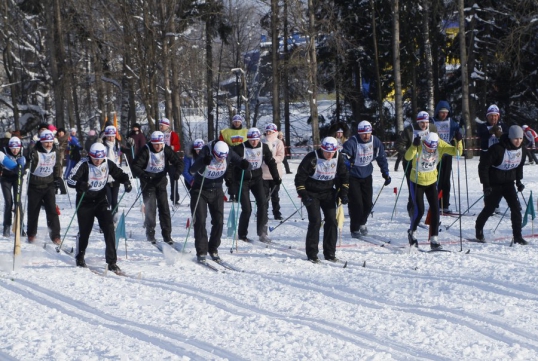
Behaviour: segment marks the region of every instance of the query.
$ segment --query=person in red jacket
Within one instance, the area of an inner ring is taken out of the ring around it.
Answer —
[[[527,125],[523,125],[522,128],[524,132],[525,137],[527,141],[526,147],[525,149],[529,158],[530,164],[534,164],[534,163],[538,164],[538,160],[535,154],[536,146],[537,141],[538,143],[538,133]]]
[[[176,132],[172,131],[171,126],[170,120],[166,118],[162,118],[159,122],[159,129],[164,135],[164,141],[166,145],[170,146],[172,150],[177,154],[180,150],[180,141],[179,136]],[[176,174],[176,169],[171,163],[168,167],[168,174],[170,181],[171,190],[170,195],[170,199],[174,205],[178,205],[180,199],[178,191],[178,181],[174,180],[174,174]],[[183,160],[183,155],[175,154]]]

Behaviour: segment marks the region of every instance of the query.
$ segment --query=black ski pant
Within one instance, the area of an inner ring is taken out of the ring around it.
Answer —
[[[168,171],[167,171],[170,181],[171,192],[170,193],[170,199],[173,203],[177,204],[180,201],[178,189],[178,184],[179,180],[175,181],[174,177],[176,173],[176,169],[173,165],[169,164],[168,167]]]
[[[313,259],[317,258],[320,232],[322,218],[321,217],[321,211],[323,211],[324,217],[323,252],[325,258],[331,258],[335,256],[338,233],[336,214],[336,204],[335,197],[336,195],[334,190],[318,193],[309,192],[309,195],[313,200],[311,204],[306,207],[309,221],[306,239],[306,254],[309,259]]]
[[[440,163],[438,164],[437,169],[439,173],[438,184],[438,190],[443,192],[442,199],[439,200],[439,205],[445,208],[449,208],[450,204],[451,181],[452,169],[452,155],[443,155]]]
[[[230,201],[237,201],[238,199],[238,194],[240,179],[237,179],[234,165],[230,163],[227,168],[225,176],[225,182],[228,189],[228,193],[230,197]]]
[[[263,182],[267,206],[267,213],[268,211],[268,203],[269,195],[271,198],[272,208],[273,214],[275,218],[281,217],[280,206],[279,202],[280,200],[279,195],[280,185],[276,185],[273,180],[263,180]]]
[[[143,191],[142,195],[145,208],[145,220],[146,236],[149,241],[154,241],[155,239],[156,213],[158,208],[159,214],[159,220],[161,228],[161,233],[164,241],[169,242],[172,240],[171,235],[172,228],[171,223],[171,218],[168,200],[167,189],[167,177],[162,177],[156,184],[154,179],[146,185],[143,181],[142,186]]]
[[[410,191],[414,204],[413,214],[411,218],[411,223],[410,228],[412,231],[416,231],[419,223],[423,216],[425,208],[424,205],[424,196],[425,194],[429,205],[430,219],[429,230],[430,228],[430,236],[437,236],[439,229],[439,208],[437,184],[435,183],[427,186],[421,185],[411,182],[410,185]]]
[[[60,226],[59,217],[56,208],[54,181],[49,184],[47,185],[30,185],[28,189],[28,211],[27,209],[28,217],[27,234],[30,238],[36,236],[41,205],[43,205],[45,209],[47,221],[47,226],[49,230],[49,236],[51,240],[54,240],[60,238]]]
[[[524,147],[524,151],[525,150],[527,154],[527,158],[528,158],[530,162],[535,162],[533,163],[538,164],[538,160],[535,153],[535,149],[531,147]]]
[[[292,173],[289,166],[288,159],[288,155],[286,155],[283,160],[282,162],[284,166],[285,170],[287,174],[291,174]]]
[[[242,185],[240,198],[241,206],[241,212],[239,220],[238,235],[240,239],[247,237],[248,233],[248,227],[252,210],[249,193],[252,192],[256,201],[257,207],[257,235],[260,236],[267,233],[267,205],[262,176],[249,180],[244,180]]]
[[[18,184],[17,177],[5,177],[3,176],[0,181],[1,186],[5,204],[4,209],[4,217],[3,226],[8,227],[12,225],[12,211],[14,202],[13,199],[17,192],[17,188]]]
[[[397,158],[395,162],[394,171],[398,171],[399,165],[401,163],[404,156],[403,154],[399,153],[397,154]]]
[[[348,208],[350,220],[350,232],[358,232],[361,225],[365,225],[372,209],[372,196],[373,192],[372,183],[372,175],[364,178],[349,177],[349,191],[348,195],[349,199]]]
[[[99,226],[103,233],[105,242],[105,256],[107,264],[115,264],[117,260],[115,234],[112,212],[108,208],[109,204],[105,197],[94,199],[90,199],[84,198],[77,212],[77,218],[79,225],[79,234],[75,250],[76,258],[84,258],[85,252],[87,248],[90,234],[92,230],[94,222],[94,218],[97,218]],[[77,194],[77,205],[80,200],[79,194]]]
[[[513,183],[509,183],[507,184],[491,186],[492,190],[490,195],[484,198],[485,206],[476,219],[475,228],[478,231],[482,231],[489,217],[493,214],[501,199],[504,197],[510,209],[513,234],[515,238],[522,238],[522,217],[516,189]]]
[[[115,181],[116,182],[111,182],[106,184],[106,198],[111,208],[111,211],[115,209],[118,203],[118,198],[120,186],[120,183]],[[117,208],[116,211],[117,213]]]
[[[412,167],[412,162],[404,159],[402,161],[402,165],[404,168],[406,180],[407,185],[409,190],[408,195],[407,210],[410,217],[411,218],[413,214],[413,199],[411,195],[411,182],[410,178]]]
[[[220,246],[223,229],[224,215],[224,194],[221,187],[215,188],[201,189],[191,189],[191,197],[190,206],[193,217],[193,223],[195,242],[196,254],[199,256],[206,255],[208,251],[211,253],[218,252],[218,247]],[[211,216],[211,231],[209,241],[206,228],[207,212],[208,208]]]

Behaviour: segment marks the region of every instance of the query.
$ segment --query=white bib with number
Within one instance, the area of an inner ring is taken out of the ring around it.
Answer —
[[[227,165],[227,161],[223,161],[221,162],[217,160],[213,157],[210,164],[206,166],[206,173],[205,177],[208,179],[217,179],[221,177],[226,173]],[[203,174],[198,173],[202,176]]]
[[[503,160],[500,165],[494,167],[502,170],[510,170],[516,168],[520,165],[522,158],[522,148],[515,150],[505,150]]]
[[[54,167],[56,163],[56,152],[52,151],[50,153],[45,153],[37,152],[38,156],[38,163],[33,173],[32,174],[39,177],[48,177],[53,173]]]
[[[315,152],[317,160],[315,172],[310,178],[321,181],[329,181],[334,179],[336,175],[337,169],[338,155],[338,151],[332,159],[328,160],[319,158],[317,152]]]
[[[422,150],[422,154],[418,157],[417,171],[423,173],[427,172],[431,172],[435,170],[439,156],[438,150],[436,148],[435,152],[431,153],[427,152],[427,151],[423,146]]]
[[[435,124],[437,128],[437,132],[440,138],[445,141],[445,142],[450,143],[450,120],[447,120],[443,121],[436,121]]]
[[[252,170],[258,169],[261,168],[263,157],[263,146],[261,146],[257,148],[248,148],[243,145],[244,147],[244,159],[245,159],[251,164]]]
[[[97,166],[93,165],[90,160],[88,163],[88,183],[90,186],[90,191],[98,191],[102,189],[107,183],[108,178],[109,174],[108,162],[104,161],[101,165]]]
[[[159,173],[164,171],[165,167],[165,158],[164,149],[158,153],[154,153],[150,151],[149,152],[149,159],[145,171],[152,173]]]
[[[354,163],[355,166],[362,167],[367,166],[372,162],[373,158],[373,143],[372,138],[369,143],[357,143],[357,148],[356,155]]]

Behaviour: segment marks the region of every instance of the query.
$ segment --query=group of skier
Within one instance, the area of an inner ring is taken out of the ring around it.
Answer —
[[[231,127],[222,131],[220,139],[206,143],[200,138],[193,142],[191,155],[181,156],[179,139],[165,117],[160,122],[160,131],[154,131],[145,145],[137,138],[136,153],[134,140],[129,137],[127,144],[131,146],[130,162],[133,176],[140,179],[140,189],[145,208],[144,226],[147,240],[155,245],[156,214],[158,209],[162,240],[173,245],[172,226],[167,189],[168,177],[171,183],[170,200],[177,205],[179,200],[177,185],[182,174],[191,199],[190,204],[197,260],[205,263],[208,252],[213,261],[221,261],[218,252],[223,230],[225,197],[222,185],[225,180],[231,200],[239,202],[241,206],[236,238],[249,243],[248,227],[252,211],[250,192],[256,200],[256,229],[259,241],[268,243],[268,202],[272,201],[273,215],[276,220],[282,220],[278,196],[282,175],[281,163],[285,160],[284,146],[275,124],[267,124],[264,137],[258,128],[243,129],[243,117],[235,115]],[[323,138],[320,148],[307,154],[299,164],[295,178],[296,190],[307,210],[309,223],[306,238],[306,253],[308,260],[318,264],[318,246],[323,213],[323,255],[326,260],[337,263],[336,246],[338,235],[336,212],[338,204],[348,205],[351,238],[368,237],[367,221],[373,208],[373,160],[378,164],[385,187],[391,183],[387,159],[383,143],[373,134],[372,124],[365,120],[357,125],[357,134],[344,137],[340,126],[332,136]],[[409,190],[408,209],[410,220],[408,239],[411,246],[418,246],[416,231],[424,212],[424,197],[428,200],[430,226],[429,239],[431,250],[439,250],[438,233],[440,212],[450,213],[450,179],[453,156],[460,157],[463,151],[462,133],[457,122],[451,117],[449,103],[441,100],[432,119],[426,111],[419,112],[414,123],[404,129],[394,146],[403,156],[405,173]],[[67,185],[77,191],[76,203],[79,231],[75,253],[77,266],[86,267],[84,258],[95,217],[104,235],[106,246],[105,255],[109,270],[118,271],[114,229],[114,214],[118,205],[119,185],[123,184],[126,193],[132,190],[129,175],[121,169],[121,149],[116,128],[110,124],[104,129],[103,136],[90,146],[88,154],[74,165],[67,176]],[[55,197],[55,185],[62,176],[61,158],[54,143],[54,134],[48,129],[40,129],[37,142],[24,157],[19,137],[12,137],[0,156],[4,170],[1,181],[5,202],[3,235],[10,236],[12,198],[27,167],[28,173],[27,237],[29,242],[35,242],[40,208],[44,206],[51,242],[60,245],[60,226]],[[525,189],[522,183],[525,152],[523,146],[524,130],[516,125],[507,128],[499,119],[500,113],[496,105],[488,107],[486,122],[478,127],[481,149],[479,175],[484,191],[484,207],[476,221],[476,241],[485,242],[483,227],[504,196],[510,208],[514,243],[527,244],[521,233],[521,212],[516,192]],[[208,210],[211,217],[211,230],[208,238],[206,223]],[[134,124],[132,135],[139,135],[140,125]]]

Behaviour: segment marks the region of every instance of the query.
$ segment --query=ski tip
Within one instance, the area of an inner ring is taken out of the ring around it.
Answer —
[[[468,249],[465,253],[465,254],[469,254],[470,253],[470,249]]]
[[[366,266],[366,261],[364,261],[362,267],[365,268]],[[346,263],[347,265],[347,262]]]
[[[343,268],[347,268],[347,266],[348,262],[346,260],[343,266]]]

